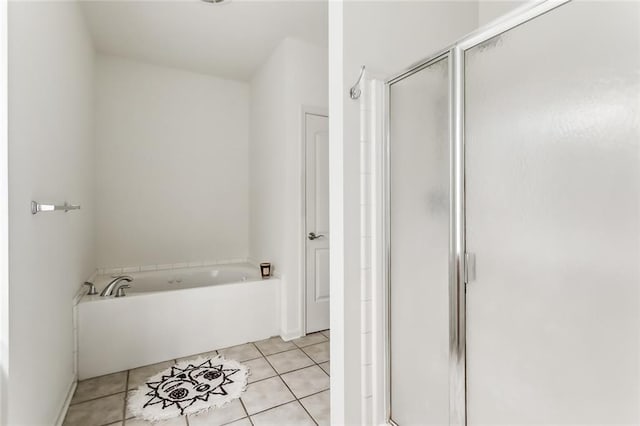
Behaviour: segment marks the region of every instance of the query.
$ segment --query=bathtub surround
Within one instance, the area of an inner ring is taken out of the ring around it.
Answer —
[[[159,271],[188,268],[231,264],[238,263],[250,263],[255,266],[258,267],[257,263],[247,258],[236,258],[232,259],[210,260],[202,260],[176,263],[144,265],[138,266],[126,266],[102,268],[98,268],[96,271],[97,275],[126,273],[137,272]]]
[[[8,400],[2,412],[0,423],[12,425],[53,425],[64,409],[65,399],[75,383],[73,360],[72,300],[79,286],[95,269],[92,228],[94,207],[93,182],[94,157],[92,136],[93,112],[93,51],[90,37],[76,2],[9,2],[9,177],[9,303],[10,319],[8,340],[3,336],[3,344],[8,346],[10,360],[3,359],[3,373],[8,380],[2,396]],[[30,215],[29,206],[32,199],[56,203],[66,201],[81,204],[83,209],[67,213],[55,212]],[[38,399],[34,401],[34,389],[38,389]]]
[[[78,375],[81,380],[206,351],[216,348],[241,344],[279,334],[280,279],[276,278],[263,280],[257,267],[246,264],[193,268],[131,273],[133,281],[124,298],[84,296],[77,305],[79,365]],[[96,287],[102,290],[112,275],[104,275],[96,278]]]
[[[157,374],[147,378],[144,383],[135,390],[130,392],[128,396],[127,408],[135,417],[152,422],[156,422],[186,415],[193,415],[220,408],[239,398],[246,389],[249,370],[247,366],[231,359],[226,359],[222,356],[214,357],[199,357],[193,360],[183,360]]]
[[[221,79],[214,76],[147,64],[119,57],[99,54],[96,59],[96,120],[95,127],[96,149],[96,243],[97,267],[102,268],[183,263],[201,259],[247,258],[249,252],[248,139],[249,117],[249,86],[245,82]]]
[[[304,248],[303,210],[301,113],[304,106],[326,109],[328,104],[328,54],[326,49],[295,39],[285,39],[274,51],[269,58],[255,73],[251,81],[251,123],[249,156],[250,206],[250,259],[271,260],[273,271],[282,277],[281,310],[282,314],[280,334],[286,339],[296,338],[304,333],[303,325],[304,321],[301,305],[302,299]]]

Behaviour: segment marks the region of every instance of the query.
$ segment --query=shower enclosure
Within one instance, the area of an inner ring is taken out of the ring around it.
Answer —
[[[427,424],[640,424],[640,33],[640,3],[619,1],[599,2],[573,0],[536,3],[456,43],[387,81],[386,205],[387,289],[387,413],[391,422],[400,425]]]

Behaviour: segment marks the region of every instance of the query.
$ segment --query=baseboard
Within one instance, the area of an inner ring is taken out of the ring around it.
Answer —
[[[290,341],[304,336],[304,333],[303,333],[299,330],[295,331],[289,332],[284,333],[286,332],[281,333],[281,338],[285,341]]]
[[[58,417],[55,423],[55,426],[62,426],[68,410],[71,401],[77,386],[77,376],[74,375],[72,382],[70,386],[66,397]]]

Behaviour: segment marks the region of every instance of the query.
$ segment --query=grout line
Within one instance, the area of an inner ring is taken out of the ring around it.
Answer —
[[[242,397],[239,397],[240,402],[246,415],[246,417],[250,422],[251,425],[253,425],[253,421],[250,416],[243,401],[242,402]]]
[[[218,426],[225,426],[230,425],[241,420],[247,419],[250,423],[252,425],[254,424],[249,416],[245,416],[247,417],[244,417],[221,424]]]
[[[294,402],[299,402],[301,406],[302,404],[298,398],[291,392],[294,398],[295,399],[279,404],[275,405],[271,407],[257,412],[250,415],[249,417],[257,415],[288,404]],[[325,389],[323,390],[303,397],[303,399],[326,391],[331,389]],[[313,421],[317,423],[313,417],[309,414]],[[283,382],[285,381],[281,379]]]
[[[288,349],[281,351],[265,354],[261,351],[255,343],[259,343],[257,342],[249,342],[254,344],[260,351],[263,355],[264,356],[268,356],[293,350],[296,348],[301,349],[305,347],[312,346],[316,344],[324,343],[330,341],[330,339],[326,336],[321,333],[323,332],[318,331],[310,334],[319,334],[323,336],[326,340],[309,344],[304,346],[299,345],[294,341],[306,337],[306,336],[286,342],[284,343],[291,343],[296,347],[292,349]],[[278,336],[274,336],[274,337],[264,340],[269,340],[275,337],[280,337]]]
[[[255,416],[271,410],[277,408],[278,408],[291,403],[299,400],[295,399],[295,395],[294,394],[294,399],[280,404],[275,405],[271,407],[257,412],[250,415],[249,418],[251,418],[251,416]]]
[[[321,368],[320,363],[317,362],[312,358],[303,350],[301,351],[310,359],[311,359],[314,364],[320,368],[323,372],[329,376],[331,376],[330,375],[326,373],[322,367]],[[328,362],[329,360],[325,361],[322,361],[322,363]]]
[[[299,345],[293,341],[291,341],[293,344],[299,348],[301,348],[315,345],[316,344],[324,343],[329,341],[329,338],[328,338],[323,334],[320,332],[310,333],[312,334],[320,334],[325,340],[309,344],[303,346]],[[300,339],[301,339],[310,335],[308,335],[301,338]],[[294,339],[297,340],[299,340],[298,339]]]
[[[319,366],[320,370],[330,377],[330,375],[319,365],[329,362],[330,360],[323,361],[319,364],[305,352],[303,348],[323,343],[330,342],[330,338],[318,331],[328,340],[305,346],[299,346],[294,343],[294,348],[266,355],[262,351],[254,342],[246,343],[253,346],[262,356],[238,362],[245,362],[260,359],[264,359],[276,374],[273,376],[247,383],[247,386],[276,377],[278,377],[292,395],[294,399],[281,404],[276,405],[249,415],[248,411],[241,397],[239,399],[247,418],[252,425],[254,425],[252,416],[274,409],[293,402],[298,402],[303,409],[316,425],[318,425],[317,421],[309,412],[301,401],[301,400],[321,393],[326,391],[330,391],[330,387],[300,398],[298,398],[281,376],[315,366]],[[308,358],[312,361],[313,364],[285,372],[279,373],[267,357],[296,350],[299,350]],[[127,420],[135,418],[134,416],[126,418],[127,411],[128,393],[134,389],[129,389],[130,373],[131,370],[126,370],[125,389],[123,392],[118,392],[98,397],[75,403],[74,405],[80,404],[124,393],[124,403],[122,419],[117,422],[121,422],[125,424]],[[217,352],[215,354],[225,356],[218,350],[213,350],[194,355],[195,357],[208,352]],[[188,416],[184,416],[186,426],[189,426]],[[177,359],[167,360],[177,363]],[[142,368],[147,366],[137,367]]]
[[[185,415],[183,416],[185,421],[186,426],[190,426],[189,422],[188,415]],[[177,358],[174,360],[174,364],[177,364],[178,363],[178,359]]]
[[[292,393],[295,399],[279,404],[275,405],[271,407],[257,412],[247,416],[249,417],[254,416],[271,410],[297,401],[298,403],[299,401],[302,406],[302,404],[299,399],[294,396],[296,395]],[[322,390],[306,396],[302,398],[302,399],[319,394],[326,391],[330,391],[330,389],[325,389],[323,390]],[[315,419],[310,414],[310,416],[314,421],[315,423]]]
[[[287,374],[297,372],[315,366],[315,364],[310,364],[312,365],[309,365],[291,370],[282,373],[278,373],[276,370],[276,374],[280,376],[287,375]]]
[[[297,371],[307,368],[311,367],[314,365],[313,364],[298,368],[289,371],[283,372],[281,373],[277,371],[271,362],[266,358],[268,357],[263,355],[263,357],[271,367],[278,376],[280,376]],[[309,357],[306,353],[299,348],[295,349],[293,349],[289,351],[279,352],[281,353],[293,351],[298,350],[302,351],[316,366],[317,364],[314,360]],[[255,382],[252,382],[254,383],[267,379],[262,379]],[[262,353],[259,348],[257,349]],[[275,355],[277,354],[273,354],[271,355]]]
[[[272,368],[275,374],[275,375],[256,380],[247,384],[250,385],[267,380],[277,376],[280,376],[299,371],[308,368],[315,366],[319,366],[324,373],[326,374],[326,370],[325,372],[320,365],[316,363],[302,367],[292,370],[281,373],[278,373],[272,366],[266,358],[267,357],[263,357],[255,359],[264,359]],[[327,362],[329,361],[324,361]]]
[[[129,376],[130,372],[128,369],[126,373],[125,388],[124,405],[123,409],[123,413],[122,417],[123,425],[125,424],[127,408],[128,398],[128,394]]]
[[[326,388],[328,389],[324,389],[305,396],[299,399],[300,401],[309,397],[317,395],[327,391],[330,391],[330,388]]]
[[[96,400],[109,397],[123,393],[125,393],[128,391],[119,391],[121,392],[110,393],[112,394],[107,394],[97,397],[89,399],[74,403],[75,404],[70,404],[70,406],[74,406],[82,404],[87,402],[91,402]]]
[[[296,401],[303,409],[316,425],[319,426],[319,424],[316,420],[309,412],[306,408],[301,402],[298,398]]]
[[[282,377],[282,376],[265,356],[264,358],[266,361],[273,369],[276,372],[277,376],[281,381],[287,388],[296,401],[302,408],[307,414],[312,421],[318,426],[319,424],[313,416],[309,412],[304,405],[300,402],[300,398],[293,392],[287,383]],[[307,354],[302,349],[298,348],[301,352],[305,354],[320,370],[324,372],[324,370]],[[290,373],[294,371],[298,371],[302,369],[311,367],[314,365],[311,365],[297,370],[293,370],[283,374]],[[254,344],[259,352],[262,354],[262,351]],[[272,407],[268,409],[276,408],[277,407]],[[306,397],[311,395],[307,395]],[[288,403],[292,401],[286,402]]]
[[[324,343],[330,342],[330,338],[323,334],[321,330],[312,334],[318,333],[322,335],[327,339],[324,341],[314,343],[304,346],[300,346],[296,344],[292,341],[290,342],[296,347],[280,351],[267,354],[263,353],[255,343],[257,342],[248,342],[243,344],[222,348],[216,350],[206,351],[198,354],[190,355],[180,358],[188,358],[193,357],[195,358],[201,355],[211,352],[216,352],[217,355],[225,356],[221,351],[236,347],[245,345],[250,344],[254,346],[259,352],[261,356],[253,358],[242,360],[236,360],[239,362],[245,362],[250,361],[261,358],[265,358],[268,356],[275,355],[294,350],[299,349],[304,351],[303,348],[319,344]],[[138,368],[142,368],[147,366],[136,367]],[[177,364],[178,359],[175,360]],[[160,362],[166,362],[165,360]]]
[[[294,393],[286,382],[277,371],[273,365],[271,363],[265,356],[264,358],[277,374],[277,376],[286,387],[297,402],[298,399],[295,393]],[[256,345],[256,347],[261,354],[262,352]]]

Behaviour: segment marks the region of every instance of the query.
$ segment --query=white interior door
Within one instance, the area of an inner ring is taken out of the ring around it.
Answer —
[[[468,425],[640,424],[640,267],[640,2],[608,2],[573,1],[467,51],[465,72],[466,226],[468,251],[477,253],[477,279],[467,285],[467,399]]]
[[[329,271],[329,243],[330,239],[329,218],[329,160],[328,117],[312,114],[305,114],[305,147],[306,165],[305,182],[306,204],[305,212],[306,219],[306,333],[329,329],[329,290],[330,286]]]

